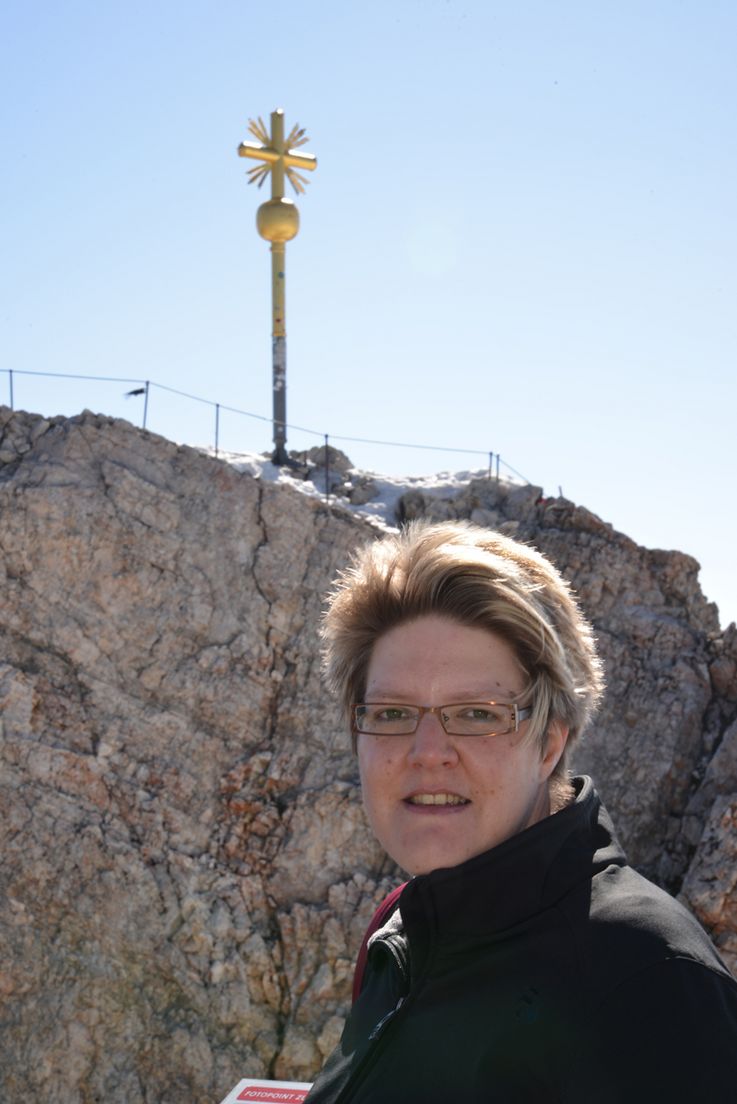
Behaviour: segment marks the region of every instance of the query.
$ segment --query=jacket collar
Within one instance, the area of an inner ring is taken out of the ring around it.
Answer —
[[[453,868],[439,869],[411,880],[402,892],[400,903],[402,921],[413,948],[441,939],[445,942],[488,936],[523,922],[553,904],[580,882],[590,880],[593,874],[610,865],[624,865],[627,859],[615,836],[612,824],[589,777],[573,778],[576,797],[570,805],[491,849]]]

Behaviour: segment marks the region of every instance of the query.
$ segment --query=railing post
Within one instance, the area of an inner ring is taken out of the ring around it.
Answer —
[[[10,400],[10,409],[13,410],[14,408],[13,379],[13,370],[9,368],[9,378]]]
[[[325,488],[326,500],[329,504],[330,495],[329,480],[329,442],[328,434],[324,434],[325,446]]]
[[[145,388],[144,407],[142,428],[146,430],[147,420],[147,413],[149,393],[149,383],[148,379],[145,383]]]
[[[215,426],[215,456],[217,457],[219,453],[219,421],[220,403],[215,404],[216,409]]]

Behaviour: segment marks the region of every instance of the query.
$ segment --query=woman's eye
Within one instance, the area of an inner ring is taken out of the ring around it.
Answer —
[[[398,707],[387,707],[375,713],[375,719],[379,720],[390,721],[403,719],[406,715],[406,711]]]
[[[465,708],[460,714],[463,719],[472,722],[497,724],[504,719],[503,711],[495,707],[489,707],[482,705],[473,705]]]

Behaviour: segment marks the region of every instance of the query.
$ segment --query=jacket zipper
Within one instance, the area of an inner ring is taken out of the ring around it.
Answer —
[[[360,1080],[370,1061],[375,1060],[380,1049],[380,1044],[386,1036],[386,1030],[396,1019],[399,1013],[411,1003],[412,991],[408,974],[406,958],[401,947],[396,945],[390,936],[381,940],[382,946],[390,953],[402,980],[407,988],[407,993],[399,998],[394,1008],[382,1017],[368,1035],[368,1047],[363,1057],[336,1098],[335,1104],[341,1104],[350,1100],[350,1091]]]
[[[370,1033],[368,1037],[369,1042],[376,1041],[383,1032],[385,1027],[394,1017],[397,1014],[404,1003],[406,997],[400,997],[395,1007],[391,1010],[378,1022]]]

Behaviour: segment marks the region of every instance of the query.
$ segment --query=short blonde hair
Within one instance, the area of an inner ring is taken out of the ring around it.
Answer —
[[[487,630],[500,636],[512,649],[529,679],[525,696],[533,707],[528,738],[537,739],[543,749],[550,722],[558,721],[570,730],[566,752],[578,739],[595,712],[603,690],[603,675],[590,624],[582,615],[567,583],[548,559],[534,549],[498,533],[463,522],[431,524],[413,521],[397,534],[374,540],[359,550],[330,593],[322,624],[324,670],[327,684],[340,701],[348,719],[352,703],[363,700],[372,652],[377,639],[390,628],[426,615],[445,616],[461,624]],[[554,770],[554,779],[566,776],[566,753]]]

